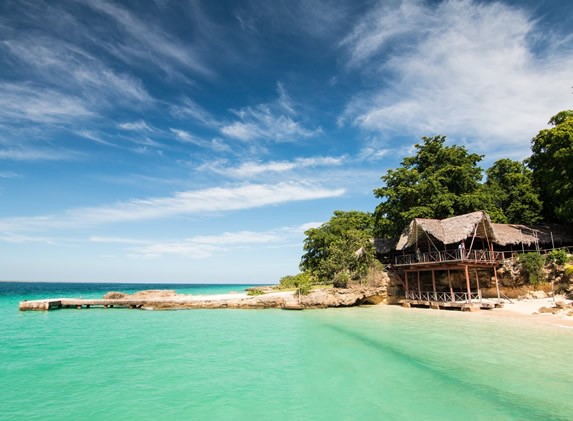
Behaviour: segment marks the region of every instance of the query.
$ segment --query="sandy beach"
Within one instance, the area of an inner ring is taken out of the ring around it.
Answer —
[[[519,317],[528,318],[535,322],[541,322],[545,324],[549,324],[573,329],[573,317],[566,315],[573,309],[562,310],[559,314],[543,313],[539,312],[540,308],[545,307],[553,308],[556,302],[564,302],[569,304],[573,301],[566,299],[561,296],[556,296],[554,301],[553,297],[538,299],[532,299],[512,300],[514,303],[505,303],[503,308],[493,310],[490,314],[505,317]]]

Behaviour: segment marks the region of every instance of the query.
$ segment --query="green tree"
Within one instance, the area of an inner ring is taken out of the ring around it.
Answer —
[[[333,216],[330,220],[319,227],[307,230],[303,248],[305,253],[302,255],[300,269],[309,273],[319,282],[326,283],[334,282],[337,278],[357,279],[367,272],[368,267],[375,260],[375,251],[372,243],[373,233],[372,227],[373,223],[372,214],[356,211],[335,211]]]
[[[532,173],[523,163],[507,159],[500,159],[493,164],[486,172],[487,176],[487,180],[484,186],[485,192],[489,194],[493,206],[499,210],[498,222],[518,224],[535,224],[541,220],[542,203],[537,192],[532,183]]]
[[[444,146],[446,138],[442,136],[422,137],[423,143],[415,145],[417,152],[415,156],[404,158],[399,168],[389,171],[381,178],[385,186],[374,190],[375,196],[383,200],[377,207],[374,214],[375,218],[376,235],[387,238],[398,235],[412,218],[444,218],[479,210],[486,210],[495,218],[498,211],[481,187],[482,171],[478,164],[484,156],[467,152],[465,147],[456,145]]]
[[[559,113],[551,118],[549,123],[555,127],[542,130],[532,139],[532,154],[528,161],[528,166],[532,169],[534,183],[539,190],[544,207],[543,212],[545,219],[549,221],[568,222],[573,221],[573,110],[567,110]]]

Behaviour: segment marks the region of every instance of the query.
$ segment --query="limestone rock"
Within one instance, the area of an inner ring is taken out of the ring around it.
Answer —
[[[113,291],[106,293],[103,297],[103,299],[124,299],[128,297],[129,295],[125,293],[114,291]]]

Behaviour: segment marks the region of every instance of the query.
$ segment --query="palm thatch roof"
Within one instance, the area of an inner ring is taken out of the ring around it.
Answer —
[[[446,245],[451,244],[458,243],[474,235],[480,238],[493,238],[494,234],[491,221],[489,215],[482,211],[470,213],[441,220],[435,219],[427,219],[417,218],[412,220],[400,237],[396,246],[396,250],[402,250],[420,242],[438,242]]]
[[[456,244],[473,237],[485,239],[501,246],[521,245],[528,246],[538,244],[542,245],[565,244],[569,245],[573,244],[573,234],[569,228],[559,225],[546,225],[533,227],[515,224],[504,224],[492,223],[488,214],[483,211],[479,211],[440,220],[417,218],[412,220],[402,233],[395,246],[395,250],[403,250],[418,244],[434,244],[439,243],[445,245]]]

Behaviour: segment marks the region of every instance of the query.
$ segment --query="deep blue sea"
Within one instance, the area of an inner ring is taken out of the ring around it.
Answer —
[[[127,420],[447,420],[573,420],[573,329],[523,317],[505,318],[489,312],[469,313],[408,309],[390,306],[298,311],[270,310],[202,310],[152,311],[121,309],[65,309],[46,312],[18,312],[19,300],[52,297],[100,297],[109,290],[131,292],[146,289],[173,289],[183,293],[200,294],[242,291],[246,285],[200,285],[0,283],[0,420],[54,419]]]

